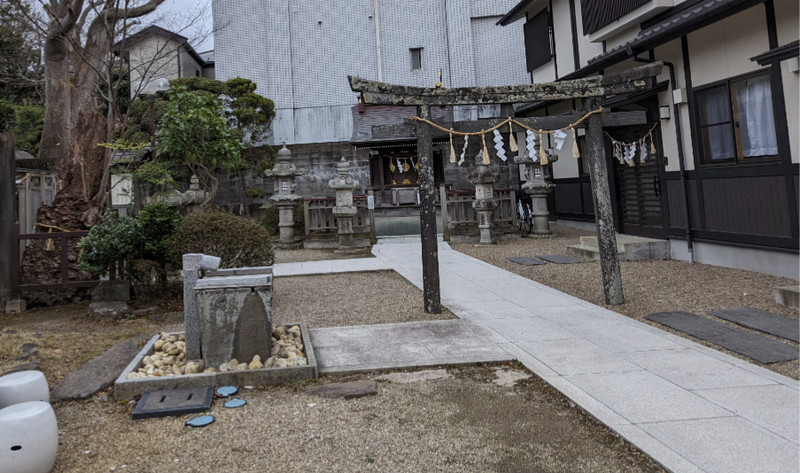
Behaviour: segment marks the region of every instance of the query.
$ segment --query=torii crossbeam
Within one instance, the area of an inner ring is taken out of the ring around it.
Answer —
[[[578,80],[511,86],[463,88],[426,88],[401,86],[347,76],[352,90],[361,94],[361,102],[368,105],[416,106],[418,118],[431,120],[430,106],[505,104],[583,99],[583,111],[588,112],[597,109],[598,98],[651,89],[664,64],[658,61],[637,68]],[[592,114],[586,121],[587,155],[594,201],[604,289],[606,304],[617,305],[624,302],[618,257],[603,139],[604,120],[610,126],[646,124],[645,112],[627,112]],[[432,126],[416,120],[415,127],[417,140],[420,188],[423,282],[425,311],[429,313],[441,313],[434,181],[431,163],[432,149]],[[568,125],[574,117],[555,116],[518,119],[522,124],[543,130],[556,130]],[[455,125],[459,131],[478,131],[490,128],[497,120],[482,120],[475,122],[461,122]]]

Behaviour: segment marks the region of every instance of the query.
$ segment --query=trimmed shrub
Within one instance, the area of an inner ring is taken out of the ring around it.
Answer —
[[[173,235],[164,244],[167,250],[167,256],[173,264],[180,266],[183,253],[199,253],[221,257],[221,268],[228,268],[273,265],[274,255],[269,232],[262,226],[248,219],[217,211],[191,215],[185,218]]]
[[[279,211],[276,205],[270,203],[263,207],[264,209],[264,213],[260,223],[265,228],[273,235],[279,235]],[[299,201],[293,210],[293,220],[295,232],[295,235],[301,235],[305,233],[304,206],[303,201]]]
[[[183,218],[179,212],[171,209],[168,205],[161,203],[155,203],[147,206],[138,213],[136,217],[140,222],[144,243],[142,258],[157,261],[164,261],[166,257],[166,250],[163,245],[163,242],[172,235],[179,226]]]

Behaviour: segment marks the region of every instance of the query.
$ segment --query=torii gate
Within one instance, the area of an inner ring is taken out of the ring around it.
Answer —
[[[431,106],[505,104],[583,99],[583,112],[587,113],[597,109],[598,97],[635,92],[652,88],[655,79],[661,72],[663,63],[658,61],[640,67],[604,75],[568,81],[510,86],[463,88],[425,88],[394,85],[347,76],[352,90],[361,94],[361,103],[371,105],[416,106],[418,119],[431,120]],[[587,153],[596,219],[605,300],[610,306],[624,303],[607,169],[605,163],[603,127],[622,126],[647,123],[645,112],[592,113],[588,118],[586,135]],[[436,225],[435,188],[431,162],[432,150],[432,130],[429,124],[417,120],[414,125],[416,129],[420,185],[422,258],[424,303],[426,313],[440,313],[440,287]],[[561,116],[522,118],[515,119],[524,125],[541,130],[559,130],[575,122],[575,115],[568,114]],[[480,131],[489,129],[503,119],[456,122],[455,131]],[[513,131],[523,131],[521,127],[514,125]]]

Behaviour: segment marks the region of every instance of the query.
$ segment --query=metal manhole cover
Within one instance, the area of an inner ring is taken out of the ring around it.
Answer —
[[[210,409],[214,391],[213,386],[204,386],[200,387],[193,387],[145,392],[131,415],[134,420],[139,419],[173,416],[202,412]]]

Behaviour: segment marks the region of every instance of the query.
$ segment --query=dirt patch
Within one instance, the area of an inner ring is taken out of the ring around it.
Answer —
[[[751,359],[644,319],[648,314],[669,311],[687,311],[738,327],[742,327],[709,315],[709,311],[746,306],[768,311],[797,319],[797,312],[779,305],[774,301],[774,287],[797,284],[794,280],[748,271],[674,260],[627,262],[620,262],[625,303],[618,306],[606,306],[602,289],[602,276],[599,262],[563,265],[550,264],[535,266],[523,266],[507,261],[508,257],[520,256],[533,257],[538,254],[566,254],[567,245],[578,244],[580,236],[595,234],[573,228],[550,224],[557,238],[506,240],[492,246],[477,246],[470,244],[451,244],[452,248],[465,254],[571,295],[688,339],[716,349],[795,379],[800,379],[800,361],[762,365]],[[765,335],[797,347],[796,343]]]
[[[56,406],[56,410],[62,437],[55,472],[149,471],[176,470],[191,472],[333,471],[337,472],[398,471],[594,472],[598,471],[663,472],[656,463],[602,426],[537,377],[518,382],[513,388],[493,385],[495,366],[448,369],[454,377],[403,384],[381,382],[379,395],[353,400],[329,400],[305,394],[306,387],[336,382],[374,379],[384,373],[325,378],[318,381],[241,391],[237,396],[249,402],[241,409],[224,409],[218,399],[210,411],[217,421],[204,429],[192,429],[182,424],[192,416],[134,421],[129,418],[133,404],[124,406],[99,400]]]
[[[0,337],[0,373],[5,373],[22,363],[36,362],[45,375],[50,386],[54,386],[69,373],[102,354],[117,343],[135,339],[142,345],[144,339],[163,330],[171,330],[175,328],[175,324],[156,323],[145,319],[124,319],[117,321],[93,321],[86,317],[88,303],[75,303],[73,304],[34,309],[24,313],[4,317],[1,323],[4,327]],[[16,360],[26,343],[34,343],[38,354],[30,360]]]
[[[273,324],[299,322],[306,322],[310,328],[364,325],[452,319],[457,317],[444,308],[441,314],[425,314],[422,292],[404,278],[391,271],[380,272],[336,274],[315,276],[283,277],[274,279]]]

